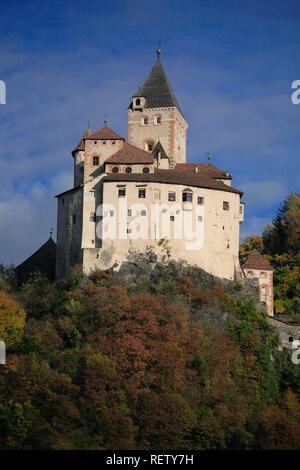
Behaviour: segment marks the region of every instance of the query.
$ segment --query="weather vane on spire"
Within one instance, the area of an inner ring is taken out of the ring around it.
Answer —
[[[105,113],[104,116],[104,126],[107,127],[107,113]]]
[[[50,238],[52,238],[53,230],[55,229],[51,228],[50,231]]]
[[[156,50],[158,60],[160,58],[161,50],[160,45],[161,47],[161,43],[159,41],[158,46]]]

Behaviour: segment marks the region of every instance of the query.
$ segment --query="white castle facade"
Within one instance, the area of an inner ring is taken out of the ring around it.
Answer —
[[[239,231],[244,215],[244,206],[241,200],[243,193],[231,185],[232,179],[231,175],[207,162],[186,163],[186,134],[188,126],[168,80],[158,53],[158,58],[143,85],[132,97],[128,110],[128,141],[106,126],[94,132],[89,127],[72,153],[74,161],[74,187],[57,196],[58,208],[56,279],[66,278],[74,265],[80,265],[85,273],[98,269],[118,268],[132,250],[142,252],[152,248],[161,257],[182,260],[197,266],[218,277],[232,280],[245,276],[239,264]]]

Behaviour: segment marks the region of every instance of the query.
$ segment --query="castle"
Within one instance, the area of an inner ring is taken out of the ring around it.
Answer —
[[[72,153],[74,164],[74,187],[58,195],[56,279],[66,278],[73,266],[80,265],[86,274],[97,268],[101,269],[118,268],[132,250],[142,252],[150,248],[163,258],[182,260],[199,267],[216,276],[232,280],[251,276],[251,270],[246,275],[239,263],[239,229],[244,217],[244,205],[241,201],[243,193],[231,185],[232,178],[229,173],[207,162],[186,163],[186,136],[188,124],[174,94],[163,67],[158,49],[157,59],[144,83],[133,96],[128,109],[128,141],[106,126],[94,132],[89,127]],[[272,290],[269,283],[263,287],[271,295]],[[266,272],[258,266],[258,272]],[[267,309],[272,314],[273,306]]]

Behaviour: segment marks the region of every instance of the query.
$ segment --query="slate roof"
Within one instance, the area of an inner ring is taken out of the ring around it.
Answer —
[[[24,261],[14,269],[17,279],[18,286],[25,282],[29,279],[30,275],[37,271],[42,273],[47,276],[50,280],[54,280],[55,276],[56,250],[56,244],[51,237],[43,245]]]
[[[243,268],[246,269],[251,269],[268,270],[272,270],[273,272],[273,268],[269,262],[263,258],[263,257],[255,248],[250,254],[248,258],[244,264],[243,263]]]
[[[150,164],[154,162],[152,154],[139,148],[132,145],[124,141],[122,148],[115,153],[105,161],[105,163],[128,164]]]
[[[218,181],[205,175],[199,173],[181,172],[174,170],[157,170],[153,173],[133,173],[129,174],[123,173],[110,173],[102,179],[103,181],[112,182],[149,182],[166,183],[182,185],[193,187],[199,187],[224,191],[243,195],[243,192],[227,185],[220,181]]]
[[[226,171],[219,168],[209,163],[177,163],[174,169],[178,171],[187,171],[195,173],[195,169],[197,166],[198,170],[198,174],[199,173],[209,176],[213,178],[228,179],[232,179],[231,175]]]
[[[158,58],[141,88],[138,92],[133,95],[133,97],[146,97],[146,103],[145,108],[175,107],[182,113],[182,112],[175,96],[164,69],[162,64],[159,58]]]

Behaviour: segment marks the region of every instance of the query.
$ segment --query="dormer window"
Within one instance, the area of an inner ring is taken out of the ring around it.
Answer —
[[[135,104],[137,105],[135,106],[140,106],[141,104],[141,100],[138,98],[137,97]]]

